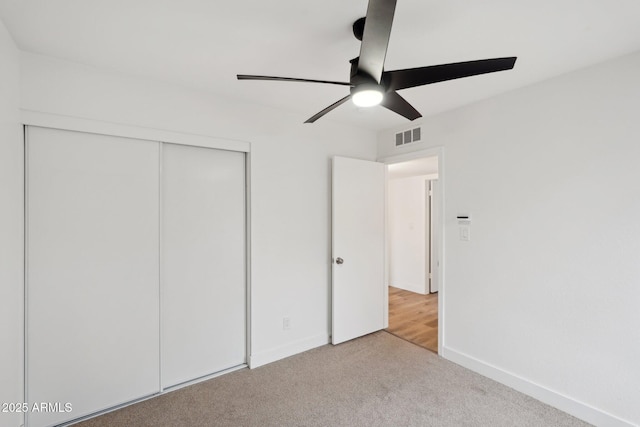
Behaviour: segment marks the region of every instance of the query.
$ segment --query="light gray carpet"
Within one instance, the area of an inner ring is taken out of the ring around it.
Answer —
[[[125,426],[426,426],[583,426],[589,425],[511,389],[440,358],[429,351],[384,332],[379,332],[338,346],[325,346],[252,370],[245,369],[163,395],[78,424],[82,427]]]

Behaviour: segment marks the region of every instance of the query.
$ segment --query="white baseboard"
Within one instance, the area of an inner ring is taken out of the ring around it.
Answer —
[[[321,334],[315,336],[309,337],[290,343],[264,351],[253,354],[249,357],[249,367],[253,369],[266,364],[315,348],[330,343],[329,336],[326,334]]]
[[[567,413],[596,426],[625,427],[632,427],[637,425],[628,421],[562,394],[489,364],[446,346],[444,346],[440,355],[444,358],[514,389]]]

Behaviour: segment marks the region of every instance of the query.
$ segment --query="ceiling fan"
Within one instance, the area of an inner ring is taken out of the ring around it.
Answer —
[[[353,31],[356,38],[361,41],[360,55],[350,61],[351,65],[350,80],[346,82],[254,75],[237,75],[238,80],[263,80],[317,83],[350,86],[350,94],[339,100],[308,119],[304,123],[312,123],[350,99],[358,106],[365,107],[380,105],[410,120],[414,120],[422,116],[416,109],[396,92],[400,90],[450,80],[488,73],[512,69],[517,57],[486,59],[391,71],[384,71],[384,64],[397,0],[369,0],[366,17],[358,19],[353,25]]]

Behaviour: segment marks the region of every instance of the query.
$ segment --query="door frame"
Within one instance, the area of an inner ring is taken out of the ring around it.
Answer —
[[[438,223],[437,225],[439,237],[436,246],[439,257],[439,270],[437,275],[438,293],[438,354],[442,354],[446,336],[445,331],[446,324],[445,307],[446,284],[445,277],[445,244],[444,210],[445,190],[444,147],[439,146],[430,148],[401,154],[381,157],[376,160],[387,165],[418,159],[430,157],[438,157],[438,189],[433,200],[437,206],[437,211],[436,215]],[[385,285],[388,294],[389,279],[388,275],[389,267],[389,247],[388,231],[385,231]],[[388,302],[385,311],[385,324],[388,325]],[[388,199],[385,203],[385,216],[388,217]]]

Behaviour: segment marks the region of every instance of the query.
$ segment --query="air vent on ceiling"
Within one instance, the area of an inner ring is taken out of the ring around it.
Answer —
[[[420,127],[398,133],[395,136],[395,143],[396,147],[419,141],[421,140],[421,128]]]

